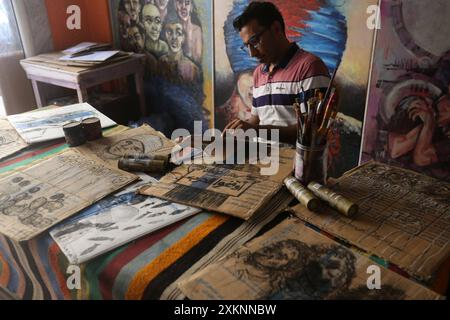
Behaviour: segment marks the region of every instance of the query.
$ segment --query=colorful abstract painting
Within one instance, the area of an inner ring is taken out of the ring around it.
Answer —
[[[140,120],[170,136],[172,131],[177,128],[183,128],[193,131],[195,120],[202,120],[205,129],[213,122],[212,103],[212,2],[208,0],[111,0],[110,5],[112,23],[114,28],[115,44],[123,50],[146,54],[146,64],[145,91],[147,101],[148,117]]]
[[[302,48],[322,58],[331,73],[339,66],[336,84],[340,93],[338,121],[329,140],[329,174],[336,177],[357,165],[359,159],[362,123],[364,111],[371,53],[374,31],[369,29],[366,22],[369,16],[367,12],[368,6],[376,4],[378,0],[271,0],[281,12],[285,20],[287,35],[290,40],[297,43]],[[245,8],[252,1],[248,0],[214,0],[214,37],[215,59],[214,90],[215,124],[220,130],[230,121],[238,117],[244,120],[250,116],[253,83],[252,74],[258,62],[248,56],[239,48],[242,44],[239,34],[233,29],[232,22]]]
[[[450,27],[450,2],[446,0],[423,1],[415,0],[382,0],[381,5],[381,27],[377,33],[370,84],[368,104],[365,119],[363,147],[361,157],[361,163],[371,159],[397,166],[414,170],[446,181],[450,181],[450,38],[448,34]]]

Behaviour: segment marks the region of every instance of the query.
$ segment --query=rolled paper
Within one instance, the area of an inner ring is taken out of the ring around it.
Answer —
[[[78,121],[73,121],[68,123],[63,126],[63,130],[67,144],[71,147],[74,147],[79,146],[85,143],[86,142],[86,138],[85,133],[83,129],[82,123]]]
[[[102,129],[100,119],[95,117],[91,117],[91,118],[84,119],[82,122],[83,128],[85,132],[86,139],[89,141],[93,141],[102,138],[103,134],[102,133]]]
[[[167,162],[162,160],[144,159],[132,159],[123,157],[119,160],[118,165],[119,169],[126,171],[133,172],[138,172],[159,173],[164,173],[167,169]]]
[[[319,200],[307,189],[294,177],[289,176],[284,179],[284,183],[288,189],[300,203],[310,210],[313,211],[317,209],[319,205]]]
[[[308,189],[312,191],[316,196],[341,213],[349,217],[355,215],[358,211],[358,206],[354,203],[343,196],[320,184],[316,182],[312,182],[308,184]]]

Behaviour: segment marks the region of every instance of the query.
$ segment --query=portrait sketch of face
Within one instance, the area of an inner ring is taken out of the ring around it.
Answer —
[[[159,39],[162,28],[162,23],[160,13],[157,7],[151,4],[145,5],[142,13],[144,25],[146,36],[150,38],[151,40],[156,41]]]
[[[115,156],[120,157],[128,153],[141,153],[145,152],[145,148],[144,144],[140,141],[135,139],[127,139],[118,142],[112,146],[108,149],[108,153]]]
[[[171,24],[167,24],[164,31],[166,40],[169,46],[169,48],[172,53],[177,53],[181,51],[185,38],[184,34],[183,27],[180,23],[169,23]]]

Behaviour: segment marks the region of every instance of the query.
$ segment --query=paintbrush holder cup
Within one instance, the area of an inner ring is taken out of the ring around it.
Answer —
[[[320,183],[324,185],[326,184],[327,176],[327,170],[328,148],[327,144],[322,146],[314,147],[304,146],[297,142],[296,149],[295,162],[294,164],[295,176],[305,187],[312,181]]]

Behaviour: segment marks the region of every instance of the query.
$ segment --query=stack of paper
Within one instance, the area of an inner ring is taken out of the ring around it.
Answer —
[[[84,42],[75,46],[62,51],[63,55],[58,58],[58,60],[64,63],[69,64],[74,64],[84,66],[94,66],[115,60],[119,58],[128,57],[129,55],[125,53],[122,53],[118,50],[108,50],[111,46],[108,44],[101,44],[89,42]]]
[[[110,48],[110,44],[103,43],[83,42],[81,43],[62,51],[64,54],[69,55],[74,57],[78,55],[95,51],[97,51]]]

